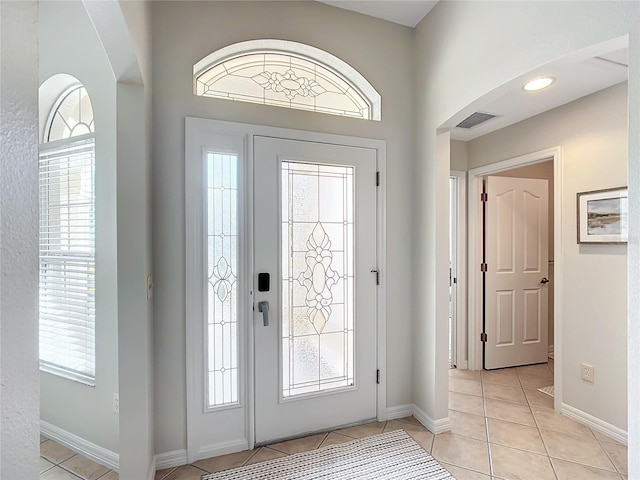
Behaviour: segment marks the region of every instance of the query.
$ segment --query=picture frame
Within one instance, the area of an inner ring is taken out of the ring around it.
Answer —
[[[628,237],[628,210],[627,187],[611,188],[577,193],[577,244],[626,244]]]

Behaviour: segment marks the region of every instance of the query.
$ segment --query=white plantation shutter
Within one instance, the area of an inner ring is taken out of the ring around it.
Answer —
[[[95,153],[93,134],[41,146],[39,163],[40,203],[40,369],[92,385],[95,384]]]

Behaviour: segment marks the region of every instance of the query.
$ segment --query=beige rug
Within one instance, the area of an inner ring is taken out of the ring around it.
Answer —
[[[203,476],[202,480],[362,480],[456,480],[453,476],[403,430],[398,430],[341,444],[333,445],[307,452],[292,455]]]
[[[554,386],[549,386],[545,387],[539,388],[537,390],[553,398],[554,396]]]

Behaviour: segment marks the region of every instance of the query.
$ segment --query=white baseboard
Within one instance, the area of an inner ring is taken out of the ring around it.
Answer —
[[[202,459],[244,451],[249,449],[248,439],[239,439],[231,441],[208,445],[201,447],[198,453],[198,459]]]
[[[182,449],[163,453],[155,455],[155,464],[156,470],[161,470],[163,469],[176,467],[188,464],[187,457],[187,449]]]
[[[155,455],[151,460],[150,464],[148,468],[148,473],[147,480],[155,480],[156,467],[155,462]]]
[[[78,436],[42,420],[40,422],[40,431],[43,435],[88,458],[115,471],[119,471],[119,454],[115,453],[88,441]]]
[[[469,361],[465,360],[457,363],[456,368],[464,370],[468,369],[468,362]]]
[[[386,412],[386,416],[385,420],[390,421],[388,420],[393,420],[406,417],[413,415],[413,404],[406,404],[408,405],[403,405],[391,407],[387,407]]]
[[[561,413],[611,438],[625,445],[628,445],[628,432],[582,411],[564,403],[561,403]]]
[[[449,418],[447,417],[436,420],[434,420],[419,408],[413,404],[413,416],[425,426],[428,430],[434,434],[438,434],[450,431],[451,429],[451,423]]]
[[[549,345],[548,348],[548,357],[552,359],[554,359],[554,345]]]

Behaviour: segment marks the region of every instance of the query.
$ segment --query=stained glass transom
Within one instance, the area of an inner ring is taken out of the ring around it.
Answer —
[[[68,91],[65,95],[62,96],[59,102],[52,112],[46,137],[44,142],[59,140],[82,135],[89,134],[94,132],[94,119],[92,107],[89,95],[83,86],[77,86]]]
[[[208,408],[238,403],[238,296],[237,292],[238,274],[238,161],[238,155],[209,152],[206,154],[207,186],[207,263],[208,313],[207,318],[208,340]]]
[[[282,268],[283,274],[282,303],[282,339],[283,397],[320,392],[331,389],[352,386],[354,382],[354,168],[350,166],[325,165],[284,161],[282,165]]]
[[[194,66],[195,95],[211,97],[292,108],[371,120],[380,120],[380,96],[360,74],[339,59],[317,49],[292,42],[262,40],[233,45],[214,53]]]

